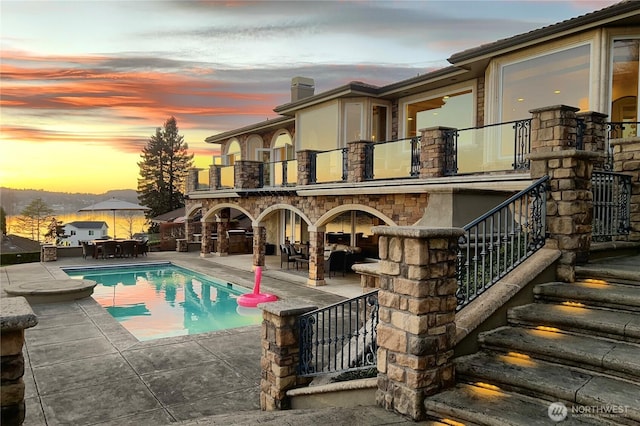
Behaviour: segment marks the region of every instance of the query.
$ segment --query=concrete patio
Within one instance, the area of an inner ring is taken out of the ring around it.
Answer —
[[[260,325],[201,334],[139,342],[90,297],[78,301],[32,305],[39,325],[25,331],[25,371],[26,425],[153,425],[195,420],[199,424],[269,424],[269,417],[277,424],[288,424],[282,416],[293,416],[308,423],[394,424],[411,422],[383,410],[364,406],[361,411],[350,409],[312,412],[264,413],[259,411],[260,353]],[[360,292],[356,274],[329,280],[323,290],[307,287],[304,273],[280,271],[279,264],[267,266],[263,276],[261,289],[277,294],[281,298],[324,306],[342,300],[343,296],[325,290],[347,295]],[[196,253],[151,253],[147,258],[137,258],[136,262],[170,261],[176,264],[251,288],[253,284],[250,256],[200,258]],[[55,262],[15,265],[0,269],[1,287],[25,280],[44,279],[58,280],[68,278],[60,267],[112,263],[131,263],[130,259],[88,260],[74,258],[62,258]]]

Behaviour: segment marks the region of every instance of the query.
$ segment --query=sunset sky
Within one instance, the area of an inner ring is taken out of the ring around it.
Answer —
[[[618,1],[596,0],[551,1],[315,1],[97,0],[57,1],[1,0],[0,5],[0,186],[56,191],[102,193],[111,189],[137,189],[140,152],[157,128],[173,115],[199,167],[208,167],[217,147],[204,143],[205,137],[275,117],[273,108],[290,100],[290,79],[296,75],[314,78],[317,94],[355,80],[377,85],[389,84],[448,65],[446,59],[454,53],[600,9]]]

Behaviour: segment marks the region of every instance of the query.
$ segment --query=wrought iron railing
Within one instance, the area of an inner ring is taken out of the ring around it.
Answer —
[[[594,171],[591,178],[593,198],[593,208],[592,237],[593,241],[611,241],[615,237],[629,234],[630,228],[630,220],[631,176],[617,173],[602,171]]]
[[[420,137],[409,138],[372,143],[365,145],[365,153],[364,180],[401,178],[410,177],[418,177],[420,172]]]
[[[296,185],[297,181],[297,160],[291,159],[292,160],[277,161],[264,163],[260,166],[259,171],[258,183],[259,187],[275,187]]]
[[[638,129],[640,122],[607,122],[605,125],[605,153],[604,170],[611,171],[613,170],[613,151],[610,143],[611,139],[616,139],[631,136],[639,136]]]
[[[546,189],[549,176],[539,179],[529,187],[518,193],[464,227],[465,235],[460,238],[457,269],[458,288],[456,294],[458,304],[457,310],[461,309],[499,280],[539,249],[544,246],[546,237]]]
[[[314,376],[324,374],[368,369],[376,366],[377,345],[376,340],[376,329],[378,322],[378,290],[320,309],[299,316],[299,330],[300,350],[298,374],[302,376]]]
[[[452,129],[444,131],[444,168],[443,172],[444,176],[451,176],[456,175],[458,171],[457,158],[457,143],[459,134],[457,129]]]

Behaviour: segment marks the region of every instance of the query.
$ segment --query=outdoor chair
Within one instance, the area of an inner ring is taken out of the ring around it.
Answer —
[[[136,247],[136,242],[134,241],[124,241],[120,243],[120,256],[123,257],[132,257],[136,256],[137,258]]]
[[[116,257],[117,255],[117,243],[114,241],[105,241],[102,245],[102,256],[103,258]]]
[[[82,244],[82,253],[83,259],[87,259],[85,258],[90,257],[94,258],[97,257],[97,249],[95,245],[88,243],[90,242],[83,241]]]
[[[347,252],[341,250],[337,250],[331,252],[325,260],[324,268],[329,277],[331,277],[333,272],[339,271],[342,272],[342,276],[345,276],[346,270],[346,258]]]
[[[147,256],[149,251],[149,247],[148,240],[145,240],[145,241],[137,243],[137,253],[140,255]]]
[[[289,269],[289,264],[292,263],[297,266],[297,260],[301,257],[294,254],[294,252],[290,245],[282,244],[280,245],[281,255],[281,270],[283,263],[287,263],[287,269]]]

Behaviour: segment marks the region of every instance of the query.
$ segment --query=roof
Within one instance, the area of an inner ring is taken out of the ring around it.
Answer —
[[[162,223],[173,222],[177,219],[185,216],[185,207],[181,207],[181,208],[162,214],[150,219],[151,222],[156,223]]]
[[[11,234],[7,235],[2,235],[1,242],[0,253],[16,253],[39,252],[41,248],[41,244],[37,241]]]
[[[70,222],[64,225],[65,226],[72,226],[79,229],[100,229],[104,227],[108,227],[107,223],[103,221],[73,221],[75,222]]]
[[[291,122],[291,123],[296,120],[292,117],[281,116],[237,129],[210,136],[204,139],[206,143],[218,143],[231,138],[242,135],[260,131],[277,129]]]

